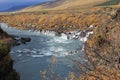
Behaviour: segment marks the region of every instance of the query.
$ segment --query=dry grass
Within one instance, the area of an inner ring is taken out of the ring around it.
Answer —
[[[20,11],[21,12],[30,12],[37,11],[50,10],[57,10],[66,9],[70,9],[74,7],[76,8],[77,7],[93,7],[91,6],[96,5],[107,1],[109,0],[61,0],[51,3],[47,3],[40,5],[27,8]]]
[[[16,27],[20,29],[24,29],[28,28],[33,27],[37,29],[56,30],[60,30],[60,28],[64,28],[64,32],[65,31],[84,29],[88,27],[90,26],[88,25],[92,25],[96,26],[100,23],[102,23],[106,21],[106,20],[110,18],[110,17],[111,16],[106,13],[110,13],[109,9],[108,7],[108,12],[105,12],[104,8],[92,8],[90,9],[86,9],[70,10],[64,11],[66,10],[58,11],[49,11],[51,12],[45,11],[40,12],[26,13],[22,13],[6,15],[1,15],[0,17],[0,21],[3,22],[7,23],[10,26]],[[74,14],[73,12],[74,10]]]

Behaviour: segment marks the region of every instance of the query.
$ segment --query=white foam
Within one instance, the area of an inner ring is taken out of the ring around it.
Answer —
[[[40,53],[46,56],[51,56],[52,54],[53,53],[48,50],[44,50]]]
[[[8,28],[7,24],[3,23],[0,23],[2,29],[4,29]]]
[[[89,28],[93,28],[95,26],[91,25],[90,26]]]
[[[52,42],[59,43],[68,43],[67,40],[57,37],[54,37],[52,41]]]
[[[62,52],[61,52],[54,54],[54,56],[59,57],[64,57],[68,55],[68,52],[64,52],[66,51]]]
[[[21,54],[17,55],[20,57],[23,55]]]
[[[66,34],[62,33],[61,36],[62,39],[67,40],[68,39]]]
[[[62,47],[53,47],[55,46],[51,47],[48,49],[52,52],[60,52],[67,51]]]
[[[81,50],[83,52],[85,48],[85,46],[83,46]]]
[[[41,34],[51,36],[55,36],[56,33],[53,31],[46,30],[42,30],[41,33]]]
[[[15,51],[18,53],[19,53],[23,52],[20,50]],[[13,51],[12,50],[12,52],[13,52]]]
[[[32,55],[30,56],[35,58],[38,57],[44,57],[44,55]]]

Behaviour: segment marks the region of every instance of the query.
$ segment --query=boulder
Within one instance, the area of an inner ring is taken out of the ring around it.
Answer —
[[[62,32],[57,32],[56,31],[55,36],[61,36]]]
[[[25,44],[26,42],[30,42],[31,40],[31,38],[25,38],[23,37],[20,39],[21,43]]]
[[[85,37],[86,36],[86,32],[84,31],[82,31],[80,35],[80,37]]]

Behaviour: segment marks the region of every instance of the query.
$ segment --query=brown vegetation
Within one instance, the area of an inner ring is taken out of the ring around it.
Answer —
[[[116,14],[118,14],[115,19],[111,20],[106,21],[108,22],[103,23],[103,25],[99,25],[94,31],[95,34],[92,35],[86,43],[85,53],[84,56],[85,54],[85,59],[83,63],[81,63],[78,61],[74,61],[76,65],[76,66],[80,73],[82,73],[80,77],[80,80],[119,80],[120,78],[120,47],[119,40],[120,42],[120,34],[119,36],[120,30],[120,25],[119,27],[120,23],[119,24],[120,20],[119,18],[118,20],[120,13],[116,12]]]
[[[16,27],[22,29],[27,29],[33,27],[31,28],[41,29],[58,30],[62,29],[61,28],[65,30],[65,31],[69,30],[84,29],[88,27],[90,26],[88,25],[92,25],[96,26],[99,25],[99,24],[104,22],[108,19],[110,18],[111,9],[110,8],[93,8],[88,10],[92,10],[90,12],[86,9],[81,11],[80,9],[80,11],[78,10],[73,13],[72,10],[64,11],[52,11],[48,13],[49,12],[41,12],[27,13],[15,14],[5,15],[1,15],[0,17],[0,21],[3,22],[7,23],[10,26]],[[110,11],[106,12],[107,9]]]
[[[112,17],[105,22],[100,25],[96,26],[96,28],[94,30],[94,34],[90,36],[87,42],[86,43],[85,51],[84,53],[84,57],[83,61],[75,60],[76,59],[71,59],[75,65],[75,69],[77,69],[78,73],[80,76],[78,77],[72,72],[69,73],[68,78],[64,79],[67,80],[119,80],[120,78],[120,34],[119,36],[120,30],[120,17],[119,19],[120,14],[119,9],[117,11],[116,9],[115,15],[112,15]],[[117,16],[114,19],[112,18],[113,16]],[[46,74],[44,74],[44,77],[47,78]],[[55,80],[61,80],[59,79],[55,78],[57,79]],[[45,80],[47,80],[46,79],[42,79]],[[53,73],[52,75],[54,75]],[[49,80],[49,77],[48,79]]]

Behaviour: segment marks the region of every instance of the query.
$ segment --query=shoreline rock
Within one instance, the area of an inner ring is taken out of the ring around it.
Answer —
[[[26,42],[30,42],[31,40],[31,38],[29,38],[21,37],[20,41],[22,42],[20,43],[26,44]]]
[[[19,74],[13,69],[13,64],[14,64],[12,59],[9,53],[10,52],[10,48],[12,43],[11,44],[12,37],[10,36],[5,32],[1,29],[0,30],[3,32],[0,32],[0,36],[4,37],[5,38],[0,38],[0,80],[20,80]]]

